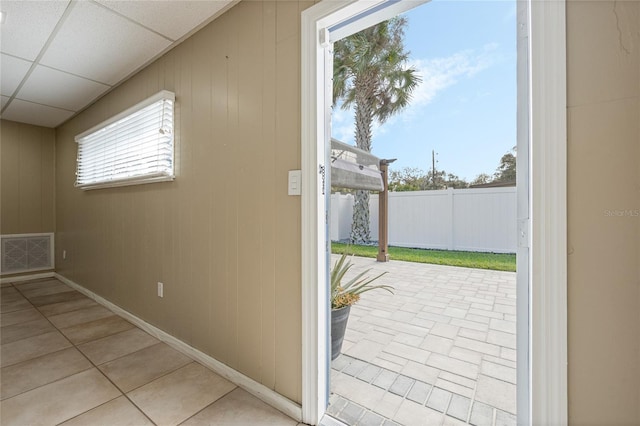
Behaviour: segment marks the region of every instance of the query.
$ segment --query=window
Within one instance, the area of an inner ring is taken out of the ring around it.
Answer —
[[[174,180],[174,150],[173,123],[175,94],[167,91],[162,91],[75,137],[78,144],[76,179],[76,186],[83,189],[92,189]]]

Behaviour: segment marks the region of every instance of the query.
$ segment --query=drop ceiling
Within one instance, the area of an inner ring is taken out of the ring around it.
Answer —
[[[1,118],[46,127],[57,127],[133,74],[208,23],[238,0],[127,0],[123,1],[103,0],[81,0],[13,1],[1,0],[0,7],[3,15],[0,27],[0,48]]]

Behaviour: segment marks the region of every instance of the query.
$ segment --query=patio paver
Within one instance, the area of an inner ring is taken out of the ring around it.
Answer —
[[[332,364],[332,396],[329,414],[349,424],[367,424],[378,416],[401,425],[428,424],[443,424],[516,425],[515,313],[516,299],[516,273],[393,261],[378,264],[374,259],[353,257],[352,274],[371,268],[370,276],[389,271],[376,283],[392,285],[395,289],[394,295],[382,291],[363,293],[360,302],[352,307],[342,354]]]

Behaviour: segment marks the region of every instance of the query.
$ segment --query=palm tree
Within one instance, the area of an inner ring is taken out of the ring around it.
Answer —
[[[333,95],[334,105],[342,99],[342,109],[348,109],[353,105],[355,109],[355,139],[357,147],[370,153],[372,145],[372,125],[375,120],[381,124],[407,106],[411,98],[411,94],[420,81],[415,69],[407,65],[408,54],[403,45],[404,29],[407,22],[404,17],[395,17],[338,41],[334,46],[334,64]],[[356,192],[351,235],[351,243],[368,242],[370,238],[369,223],[369,192],[360,190]]]

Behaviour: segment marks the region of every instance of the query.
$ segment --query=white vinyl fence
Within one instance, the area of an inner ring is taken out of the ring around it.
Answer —
[[[515,253],[517,244],[516,225],[516,187],[497,188],[452,189],[433,191],[389,192],[389,244],[395,246],[422,248],[507,253]],[[331,211],[330,234],[333,241],[348,239],[350,234],[353,208],[353,196],[349,194],[331,194]],[[378,240],[378,194],[372,194],[370,201],[370,223],[372,240]]]

